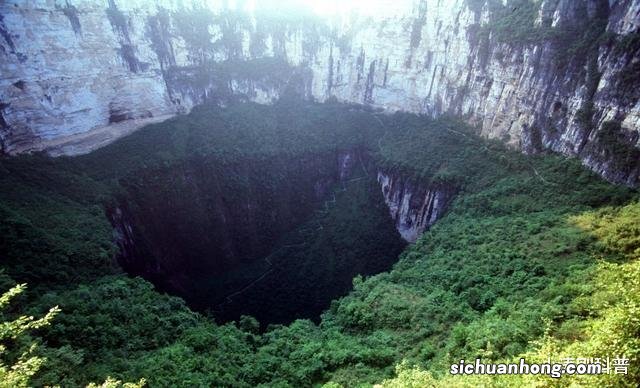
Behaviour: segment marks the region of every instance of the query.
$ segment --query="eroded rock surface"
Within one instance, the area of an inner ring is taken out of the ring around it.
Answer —
[[[397,13],[378,18],[354,17],[338,20],[303,14],[293,17],[264,9],[240,10],[222,8],[221,2],[116,0],[12,1],[0,4],[0,138],[5,154],[47,149],[66,154],[86,152],[127,133],[144,123],[191,110],[194,105],[206,102],[222,103],[230,96],[267,103],[289,91],[320,100],[331,98],[376,106],[390,112],[400,110],[438,115],[452,114],[465,116],[485,136],[499,139],[528,153],[548,149],[580,158],[587,166],[612,181],[637,187],[640,174],[640,31],[640,0],[545,0],[532,8],[514,7],[490,0],[421,0],[398,5]],[[509,21],[511,16],[536,21],[530,26],[513,25],[505,30],[496,27],[495,20]]]

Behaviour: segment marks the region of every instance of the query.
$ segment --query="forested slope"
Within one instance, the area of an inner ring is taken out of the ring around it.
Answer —
[[[219,127],[221,140],[238,139],[245,144],[221,144],[207,131],[192,135],[210,116],[188,116],[139,132],[87,157],[54,159],[38,155],[0,159],[0,251],[4,271],[0,279],[3,292],[17,282],[27,282],[30,290],[2,312],[3,321],[23,314],[42,316],[55,304],[62,310],[49,325],[17,340],[2,340],[9,350],[1,354],[3,364],[11,366],[30,343],[40,343],[37,353],[48,358],[30,384],[76,386],[113,377],[129,382],[145,378],[150,386],[315,386],[328,383],[332,386],[432,384],[444,386],[481,384],[521,386],[532,381],[525,377],[458,379],[447,375],[449,363],[466,357],[505,361],[525,354],[530,358],[546,359],[547,354],[591,357],[625,355],[637,366],[640,348],[638,278],[640,204],[636,192],[606,183],[575,161],[551,155],[525,156],[476,137],[461,123],[448,119],[433,120],[409,114],[381,115],[345,106],[331,105],[261,107],[258,115],[253,104],[211,111],[213,115],[248,113],[236,129]],[[215,324],[215,317],[193,312],[181,299],[163,294],[143,279],[125,275],[113,258],[116,251],[104,209],[121,189],[121,178],[144,167],[169,164],[200,151],[222,159],[270,149],[270,141],[259,138],[265,120],[280,108],[313,118],[309,137],[299,137],[293,129],[272,152],[301,152],[345,139],[366,147],[377,164],[425,182],[453,185],[459,191],[446,216],[402,253],[391,271],[353,281],[354,291],[334,301],[317,324],[303,319],[287,325],[270,325],[262,332],[257,321],[249,316],[227,324]],[[638,370],[630,367],[629,374],[598,377],[599,386],[637,386]],[[595,383],[585,379],[535,377],[546,384]],[[199,124],[185,125],[183,120],[201,120]]]

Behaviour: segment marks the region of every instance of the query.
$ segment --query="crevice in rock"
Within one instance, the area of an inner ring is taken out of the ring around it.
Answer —
[[[159,8],[157,14],[148,17],[147,26],[147,34],[152,44],[153,49],[157,56],[163,73],[167,68],[176,65],[174,50],[171,41],[171,35],[169,31],[170,25],[170,17],[167,11],[163,8]]]
[[[374,81],[375,75],[375,66],[376,62],[374,59],[370,64],[365,85],[364,100],[364,104],[369,104],[373,102]]]
[[[78,14],[78,10],[74,5],[70,4],[68,0],[65,2],[65,7],[61,8],[64,15],[68,18],[72,28],[75,34],[81,34],[81,26]]]

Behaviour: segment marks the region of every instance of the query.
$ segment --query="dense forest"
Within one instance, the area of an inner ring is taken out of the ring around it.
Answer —
[[[434,119],[409,113],[383,114],[369,108],[335,103],[316,104],[284,99],[270,106],[239,102],[225,107],[205,106],[164,123],[152,125],[86,156],[53,158],[39,154],[0,158],[0,291],[0,381],[2,386],[84,386],[93,382],[106,385],[275,387],[430,386],[638,386],[640,347],[640,198],[636,191],[607,183],[574,160],[549,154],[523,155],[497,142],[478,138],[466,124],[451,118]],[[140,193],[159,203],[180,199],[157,189],[177,177],[165,174],[160,186],[150,185],[158,173],[196,160],[208,169],[222,172],[214,182],[227,182],[239,198],[259,186],[263,197],[278,190],[295,174],[276,177],[283,169],[239,182],[225,181],[224,172],[248,163],[279,168],[305,155],[333,153],[356,148],[362,156],[349,183],[331,182],[323,198],[312,203],[320,212],[299,213],[299,223],[282,228],[282,240],[266,247],[256,238],[255,260],[274,252],[278,275],[236,300],[244,307],[273,290],[276,299],[293,301],[278,316],[267,314],[272,305],[254,307],[260,321],[236,308],[224,318],[153,278],[144,279],[121,263],[108,210]],[[458,192],[446,215],[414,243],[405,248],[391,224],[384,222],[387,212],[373,175],[381,167],[426,185],[450,185]],[[625,355],[630,361],[629,373],[552,379],[547,376],[450,376],[450,363],[478,357],[493,361],[562,359],[566,357],[612,357]],[[282,251],[279,247],[300,244],[300,248]],[[294,299],[318,301],[308,305]],[[321,294],[333,301],[318,300]]]

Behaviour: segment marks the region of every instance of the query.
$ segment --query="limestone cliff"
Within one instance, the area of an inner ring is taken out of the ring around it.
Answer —
[[[329,98],[381,107],[387,111],[403,110],[437,115],[452,114],[465,116],[484,135],[499,139],[528,153],[548,149],[581,158],[585,164],[611,181],[637,186],[640,182],[640,0],[545,0],[540,2],[481,0],[418,0],[394,13],[377,19],[354,16],[337,20],[302,12],[292,15],[242,1],[235,9],[216,1],[43,0],[26,2],[13,0],[0,3],[0,138],[5,154],[46,149],[55,154],[84,153],[148,122],[191,110],[192,106],[208,101],[223,103],[228,97],[243,98],[266,103],[288,91],[322,100]]]
[[[379,171],[377,178],[392,219],[395,221],[397,230],[405,240],[412,243],[416,241],[421,234],[436,222],[439,218],[443,216],[455,194],[455,190],[449,186],[427,187],[400,174]]]

